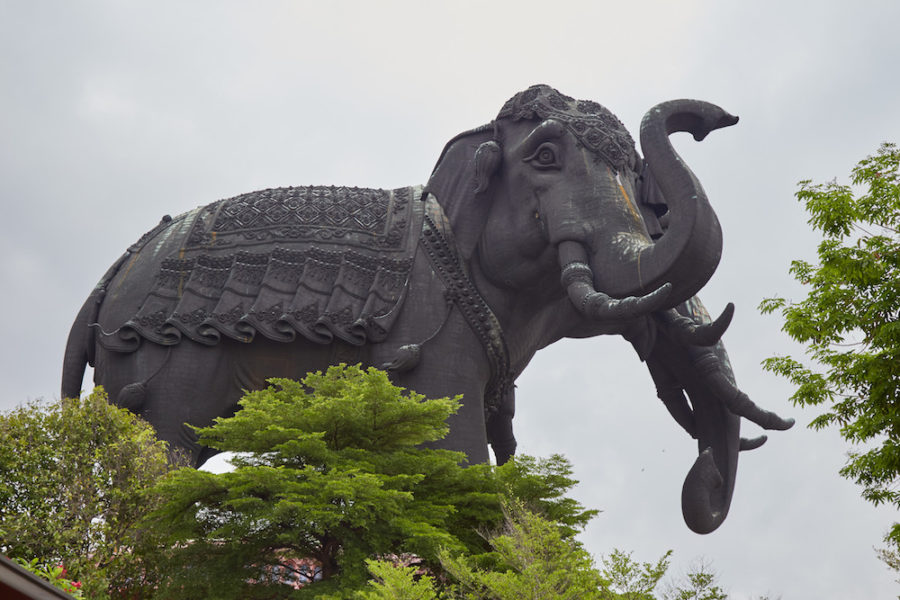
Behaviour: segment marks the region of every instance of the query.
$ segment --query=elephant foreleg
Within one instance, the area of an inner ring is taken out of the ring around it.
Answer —
[[[513,430],[513,420],[515,412],[515,396],[514,387],[511,387],[503,399],[499,410],[488,415],[486,423],[487,439],[494,453],[497,466],[507,462],[515,453],[517,445]]]

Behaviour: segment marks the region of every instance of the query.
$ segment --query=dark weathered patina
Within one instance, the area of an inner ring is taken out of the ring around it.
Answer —
[[[87,362],[115,401],[151,421],[162,438],[190,452],[197,466],[211,456],[185,424],[204,425],[235,410],[243,389],[261,388],[269,377],[296,377],[341,361],[386,367],[397,384],[433,397],[464,394],[464,402],[441,446],[466,452],[471,461],[487,461],[489,442],[499,463],[513,455],[514,382],[536,351],[562,338],[617,334],[629,340],[648,366],[664,405],[699,445],[700,455],[686,478],[681,500],[686,521],[695,532],[712,532],[725,518],[731,501],[739,451],[759,447],[766,438],[741,439],[741,416],[769,429],[787,429],[793,423],[757,407],[737,387],[720,337],[731,320],[732,306],[713,322],[695,296],[714,272],[721,254],[721,229],[700,184],[671,146],[669,134],[688,130],[699,141],[712,130],[734,124],[738,120],[712,104],[688,99],[664,103],[648,111],[641,128],[642,159],[618,118],[596,102],[574,100],[547,86],[534,86],[510,98],[492,123],[460,134],[447,144],[426,186],[387,190],[311,187],[271,189],[222,200],[163,221],[128,250],[101,279],[77,317],[69,338],[63,373],[63,396],[77,395]]]

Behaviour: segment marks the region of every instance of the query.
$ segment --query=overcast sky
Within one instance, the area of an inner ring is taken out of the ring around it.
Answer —
[[[702,557],[710,561],[733,598],[771,597],[836,599],[895,597],[899,587],[872,550],[898,515],[863,502],[856,487],[838,476],[847,448],[837,434],[804,429],[816,413],[791,407],[789,385],[761,369],[759,362],[771,354],[799,352],[780,331],[779,318],[759,315],[756,306],[767,295],[801,296],[786,272],[792,258],[813,258],[816,241],[793,194],[798,180],[846,180],[852,166],[884,141],[900,142],[900,1],[754,2],[601,2],[165,2],[0,0],[0,200],[6,225],[0,244],[1,311],[5,344],[0,349],[1,408],[58,395],[62,353],[71,322],[91,288],[112,262],[165,214],[174,215],[221,198],[269,186],[331,184],[389,188],[424,183],[444,143],[455,134],[491,120],[508,97],[534,83],[547,83],[571,96],[599,101],[619,116],[635,136],[644,111],[662,100],[689,96],[714,102],[741,117],[739,125],[713,134],[701,144],[681,135],[674,141],[705,187],[721,221],[725,239],[722,263],[701,296],[713,313],[734,300],[738,311],[725,339],[739,384],[757,403],[800,421],[793,431],[772,434],[764,448],[742,455],[731,513],[722,528],[707,537],[690,533],[680,515],[680,489],[697,449],[656,398],[650,378],[628,343],[619,338],[565,341],[539,353],[518,382],[516,427],[520,451],[541,456],[560,451],[574,463],[580,501],[602,511],[582,537],[596,556],[618,547],[647,562],[674,548],[673,575]]]

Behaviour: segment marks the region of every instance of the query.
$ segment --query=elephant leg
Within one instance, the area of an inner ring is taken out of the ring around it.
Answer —
[[[168,443],[172,451],[184,453],[192,466],[199,466],[215,453],[197,444],[197,437],[191,426],[208,426],[216,417],[232,415],[243,392],[241,384],[237,379],[232,354],[224,343],[215,350],[184,339],[178,346],[164,347],[144,342],[139,352],[125,354],[98,349],[95,370],[95,383],[104,386],[112,403],[131,410],[153,426],[158,438]]]
[[[513,430],[513,420],[515,412],[515,389],[512,385],[504,398],[498,411],[489,414],[486,425],[488,441],[494,453],[496,464],[501,465],[506,463],[515,453],[517,445]]]
[[[461,392],[463,397],[461,406],[458,412],[447,419],[449,432],[443,439],[425,445],[429,447],[450,450],[464,453],[471,464],[489,462],[488,439],[483,400],[483,385],[473,385],[469,382],[465,382],[461,385],[458,384],[452,388],[439,388],[429,385],[402,385],[409,389],[413,389],[429,398],[452,397]]]
[[[446,350],[437,346],[424,345],[422,363],[413,370],[403,373],[391,374],[395,384],[422,394],[429,398],[454,397],[462,395],[460,409],[448,418],[449,433],[442,439],[426,445],[430,447],[459,451],[466,454],[470,463],[489,463],[488,441],[484,405],[484,390],[489,377],[488,367],[481,358],[483,351],[480,346],[466,345],[461,341],[459,348],[475,348],[473,352]]]

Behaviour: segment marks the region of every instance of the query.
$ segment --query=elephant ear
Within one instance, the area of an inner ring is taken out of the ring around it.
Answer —
[[[460,254],[466,260],[470,259],[478,243],[490,209],[489,182],[491,176],[500,165],[500,149],[494,141],[494,129],[492,125],[485,125],[458,135],[447,143],[433,171],[425,190],[436,198],[450,221]]]

